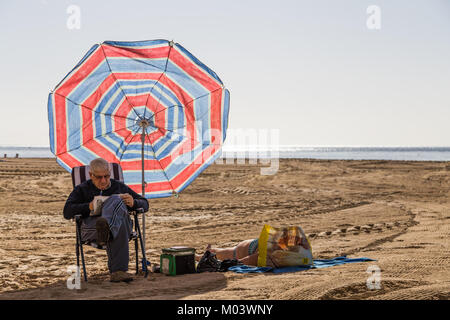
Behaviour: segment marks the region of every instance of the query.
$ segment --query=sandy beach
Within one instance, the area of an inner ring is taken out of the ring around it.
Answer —
[[[72,189],[70,174],[61,168],[54,159],[0,159],[0,299],[284,299],[450,299],[450,162],[315,160],[280,160],[279,171],[274,175],[260,175],[261,164],[213,164],[177,197],[150,200],[150,211],[147,216],[147,254],[151,263],[158,263],[161,249],[176,245],[192,246],[201,254],[208,243],[222,247],[231,246],[243,240],[258,237],[263,225],[300,225],[308,236],[312,245],[314,258],[333,258],[339,256],[372,258],[377,261],[349,264],[322,269],[280,274],[201,273],[171,277],[156,273],[144,278],[139,275],[130,284],[109,282],[105,251],[85,247],[89,283],[81,282],[81,290],[69,290],[66,285],[68,267],[75,264],[75,222],[63,219],[62,210],[66,199]],[[367,287],[368,267],[376,265],[380,270],[382,288],[371,290]],[[134,248],[130,248],[130,272],[134,271]]]

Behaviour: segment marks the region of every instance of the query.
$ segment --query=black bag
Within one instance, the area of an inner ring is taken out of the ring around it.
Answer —
[[[244,264],[236,259],[224,259],[220,264],[219,270],[217,271],[223,272],[227,272],[230,267],[238,265],[242,265]]]
[[[197,266],[197,273],[206,272],[226,272],[231,267],[237,265],[242,265],[242,263],[236,259],[226,259],[222,261],[217,259],[215,254],[207,250],[202,257]]]
[[[198,273],[205,272],[213,272],[218,271],[218,270],[220,266],[220,261],[217,259],[215,254],[207,250],[202,257],[199,262],[197,266],[197,271]]]

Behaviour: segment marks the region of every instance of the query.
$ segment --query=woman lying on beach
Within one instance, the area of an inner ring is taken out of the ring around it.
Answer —
[[[236,259],[246,265],[253,266],[257,266],[258,260],[258,238],[241,241],[235,247],[221,248],[212,248],[210,243],[205,250],[215,253],[217,259],[222,261],[228,259]],[[272,244],[271,252],[288,251],[298,252],[300,246],[307,250],[311,250],[309,243],[305,237],[295,236],[295,237],[291,245],[289,247],[289,237],[287,233],[283,233],[284,236],[281,237],[276,244]],[[267,254],[268,264],[278,265],[273,260],[272,254]],[[202,255],[196,255],[196,260],[200,261]]]
[[[248,239],[250,240],[245,240],[239,243],[234,247],[222,248],[212,248],[210,244],[207,246],[206,250],[216,254],[216,258],[219,260],[236,259],[246,265],[256,266],[258,259],[258,239]],[[198,261],[201,259],[202,255],[196,255],[196,260]]]

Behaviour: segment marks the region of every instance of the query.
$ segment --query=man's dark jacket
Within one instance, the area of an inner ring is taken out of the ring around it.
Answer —
[[[129,193],[134,199],[134,204],[133,208],[127,207],[129,209],[143,208],[145,212],[149,210],[148,200],[135,192],[122,182],[110,178],[111,184],[108,189],[102,191],[93,184],[92,180],[88,180],[75,187],[67,199],[63,212],[64,218],[69,219],[73,218],[76,214],[81,214],[83,218],[88,217],[90,214],[89,204],[94,198],[94,197],[99,195],[106,196],[117,194]]]

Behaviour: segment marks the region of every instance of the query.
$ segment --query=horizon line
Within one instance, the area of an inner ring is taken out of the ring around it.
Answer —
[[[261,145],[257,144],[253,144],[249,145],[245,144],[240,144],[238,145],[223,145],[223,148],[238,147],[242,148],[243,147],[279,147],[286,148],[290,147],[301,148],[330,148],[328,147],[337,148],[450,148],[450,145],[447,146],[443,145],[306,145],[284,144],[273,144],[275,145],[267,144]],[[50,145],[0,145],[0,148],[47,148],[50,150]]]

